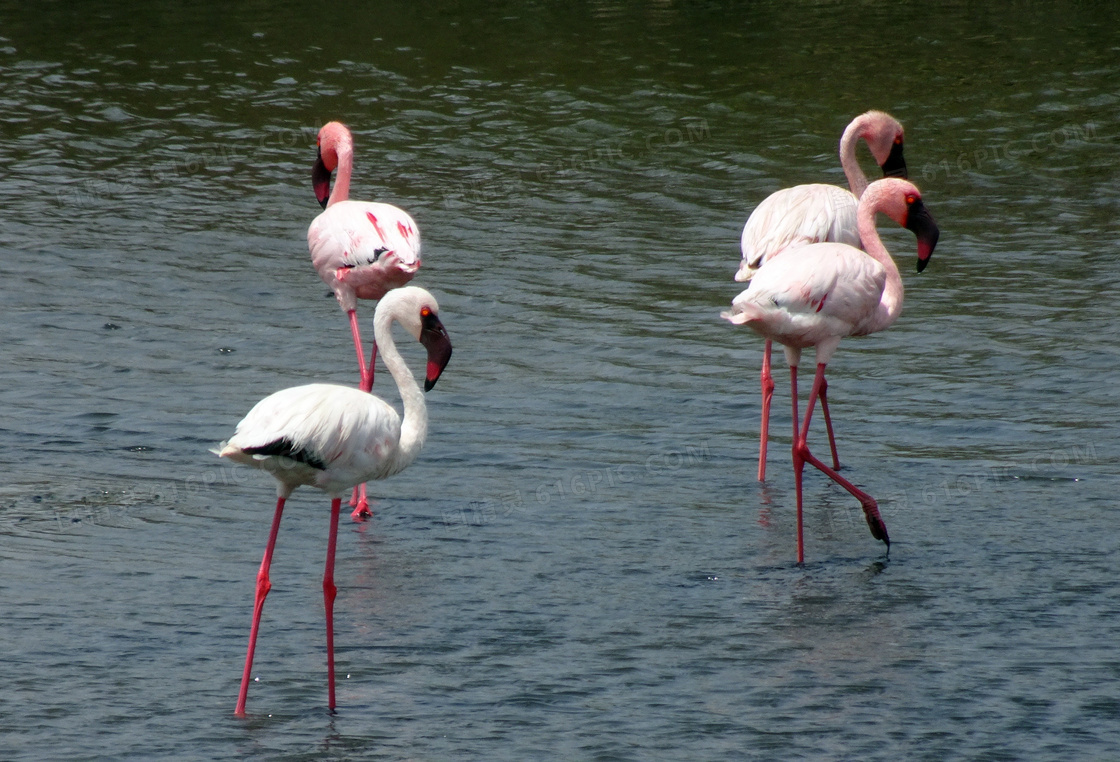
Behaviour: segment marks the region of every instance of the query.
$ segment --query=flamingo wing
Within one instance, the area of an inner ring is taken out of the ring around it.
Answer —
[[[355,309],[355,298],[380,299],[388,290],[406,284],[420,267],[421,240],[418,227],[410,215],[395,206],[374,202],[344,201],[331,205],[314,220],[308,230],[308,243],[313,265],[321,277],[334,291],[344,311]]]
[[[398,413],[380,398],[354,388],[335,384],[312,384],[280,390],[256,404],[237,426],[234,436],[222,446],[221,455],[268,471],[285,483],[314,485],[333,493],[371,479],[380,478],[392,460],[401,436],[401,422]]]
[[[834,347],[841,337],[852,335],[863,320],[878,307],[886,282],[886,271],[879,263],[859,249],[845,244],[823,243],[807,245],[800,249],[796,257],[779,257],[755,274],[748,288],[734,299],[730,311],[723,313],[723,317],[734,323],[747,325],[764,337],[797,348],[821,345]]]
[[[814,243],[837,242],[861,248],[856,216],[857,199],[851,192],[838,186],[825,184],[805,184],[777,191],[763,200],[749,217],[744,227],[741,238],[742,262],[735,279],[740,282],[749,280],[763,264],[786,250]]]

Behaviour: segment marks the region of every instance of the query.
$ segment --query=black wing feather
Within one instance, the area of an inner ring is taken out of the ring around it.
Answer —
[[[286,438],[282,438],[262,446],[246,448],[241,448],[246,454],[287,457],[295,461],[303,463],[317,469],[325,470],[327,465],[320,455],[315,451],[302,447],[297,448],[294,442]]]

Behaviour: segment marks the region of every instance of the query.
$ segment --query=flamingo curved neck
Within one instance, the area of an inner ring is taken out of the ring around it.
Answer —
[[[342,142],[336,148],[338,160],[335,183],[328,200],[327,208],[341,201],[348,200],[353,163],[353,152],[352,145],[346,142]]]
[[[390,311],[375,313],[374,328],[375,341],[382,359],[398,387],[403,406],[400,439],[396,450],[391,473],[396,473],[411,464],[419,454],[426,438],[428,420],[424,395],[407,365],[396,348],[391,329],[395,317]]]
[[[886,271],[886,281],[879,305],[874,314],[860,325],[859,334],[873,333],[891,326],[901,312],[904,295],[904,289],[899,269],[883,243],[878,233],[875,220],[876,213],[881,210],[878,197],[861,201],[857,213],[858,230],[866,253],[882,265]]]
[[[858,162],[856,154],[856,148],[863,125],[862,120],[857,118],[845,129],[841,139],[839,153],[842,168],[848,181],[851,192],[858,198],[862,197],[869,184],[866,176]]]

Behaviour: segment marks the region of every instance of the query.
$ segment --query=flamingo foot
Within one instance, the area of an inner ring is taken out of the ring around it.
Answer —
[[[822,462],[810,452],[803,438],[794,446],[795,464],[798,459],[815,467],[859,500],[872,535],[876,539],[884,542],[887,546],[889,552],[890,541],[885,523],[882,519],[876,501],[870,495],[856,487]]]
[[[866,520],[872,535],[876,539],[882,541],[886,544],[889,554],[890,541],[886,526],[880,515],[877,504],[872,498],[868,501],[861,501],[861,505],[864,511]]]
[[[351,520],[358,522],[363,522],[372,516],[372,512],[370,511],[366,493],[366,488],[365,483],[355,487],[349,505],[354,508],[351,514]]]

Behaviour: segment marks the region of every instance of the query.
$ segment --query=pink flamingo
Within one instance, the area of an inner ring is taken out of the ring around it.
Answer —
[[[889,545],[889,537],[875,500],[815,457],[808,448],[807,437],[813,407],[824,386],[826,366],[843,337],[865,335],[887,329],[899,315],[903,301],[903,287],[900,272],[882,242],[875,227],[875,214],[881,211],[917,235],[919,273],[926,267],[940,234],[916,187],[906,180],[890,178],[871,183],[858,203],[858,231],[866,251],[847,244],[830,242],[805,245],[796,256],[780,257],[758,270],[747,289],[734,298],[731,309],[721,316],[735,324],[746,325],[765,338],[783,344],[790,369],[793,412],[793,438],[792,453],[796,487],[798,564],[804,561],[802,510],[802,471],[806,461],[819,469],[859,500],[873,536]],[[812,346],[816,349],[817,370],[800,429],[798,422],[797,370],[802,349]]]
[[[283,389],[258,402],[237,426],[234,436],[214,451],[225,458],[270,472],[276,478],[278,498],[264,557],[257,577],[254,611],[247,654],[235,714],[244,717],[253,658],[264,600],[271,588],[269,570],[284,505],[291,492],[300,485],[315,486],[331,495],[331,517],[323,585],[326,619],[329,709],[333,712],[336,706],[333,637],[333,607],[336,591],[333,576],[337,531],[342,494],[360,482],[385,478],[403,470],[415,460],[425,442],[428,416],[424,396],[396,347],[391,336],[391,323],[398,322],[428,350],[425,391],[433,388],[453,353],[449,338],[438,316],[438,304],[428,291],[412,286],[395,290],[379,302],[374,319],[375,336],[385,362],[400,391],[404,412],[403,418],[386,402],[363,390],[332,384],[313,384]]]
[[[353,141],[349,129],[339,122],[329,122],[320,129],[318,136],[318,155],[312,171],[313,188],[324,210],[308,227],[308,241],[313,267],[334,292],[341,307],[348,315],[359,366],[361,390],[372,390],[377,344],[373,345],[368,367],[365,362],[356,312],[356,299],[380,299],[391,289],[402,286],[411,280],[421,265],[420,255],[421,245],[418,228],[412,217],[397,207],[385,203],[353,201],[348,199],[353,163]],[[364,484],[356,487],[351,503],[355,508],[351,518],[360,519],[370,515]],[[333,191],[330,185],[331,173],[337,169]]]
[[[860,138],[867,143],[875,160],[886,176],[907,177],[903,152],[904,136],[902,125],[887,113],[873,110],[857,116],[843,132],[839,149],[840,161],[851,190],[828,184],[804,184],[778,191],[765,198],[752,213],[744,227],[741,238],[742,261],[734,280],[741,282],[748,281],[761,266],[783,252],[808,244],[831,241],[861,247],[856,218],[857,201],[869,184],[856,158],[856,144]],[[761,374],[762,400],[758,480],[765,480],[770,405],[774,387],[770,369],[772,343],[766,340]],[[821,389],[821,403],[835,470],[840,468],[827,399],[827,385]]]

